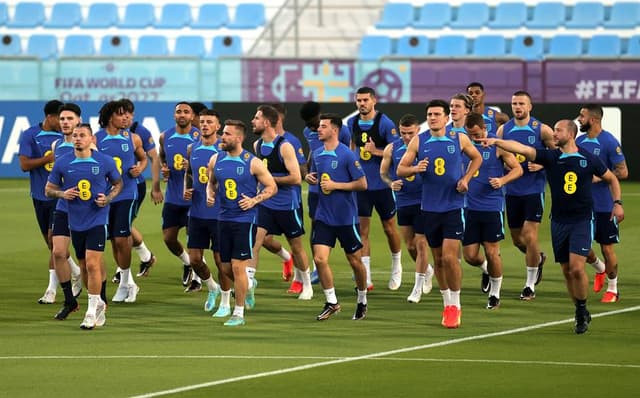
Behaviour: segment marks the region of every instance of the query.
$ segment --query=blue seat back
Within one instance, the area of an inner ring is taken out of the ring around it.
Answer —
[[[202,29],[217,29],[226,26],[229,22],[229,11],[226,4],[217,4],[204,4],[200,6],[197,20],[191,24],[191,28]]]
[[[149,3],[134,3],[126,5],[124,18],[120,23],[118,27],[130,29],[141,29],[153,25],[155,21],[155,13],[154,6]]]
[[[202,36],[180,36],[176,38],[175,47],[173,55],[178,56],[183,56],[203,58],[206,53],[204,40]]]
[[[537,61],[542,59],[544,51],[544,41],[541,35],[531,35],[527,34],[525,35],[518,35],[514,37],[511,43],[511,55],[521,58],[528,61]]]
[[[402,29],[411,26],[414,18],[414,8],[412,4],[408,3],[386,3],[383,9],[380,21],[375,26],[380,29]]]
[[[433,55],[436,56],[446,57],[459,56],[464,56],[468,55],[468,46],[467,37],[460,35],[443,35],[436,40],[435,47]]]
[[[229,23],[228,27],[232,29],[254,29],[265,25],[266,19],[265,6],[261,3],[242,3],[236,7],[233,21]]]
[[[449,24],[452,18],[452,11],[451,6],[447,3],[426,3],[420,8],[419,13],[418,20],[413,23],[414,27],[421,29],[439,29]]]
[[[489,8],[487,4],[483,3],[462,3],[458,9],[457,19],[451,23],[451,28],[468,29],[476,29],[484,26],[488,23],[489,15]]]
[[[53,5],[50,17],[43,25],[48,28],[67,29],[77,26],[81,23],[82,19],[81,7],[79,3],[57,3]]]
[[[243,54],[242,43],[241,37],[236,35],[231,35],[227,36],[217,36],[213,38],[212,48],[210,52],[207,57],[210,58],[216,58],[228,56],[240,56]]]
[[[373,35],[367,35],[362,38],[359,49],[358,58],[363,61],[375,61],[382,57],[387,56],[392,54],[392,40],[389,36]]]
[[[94,40],[93,36],[89,35],[70,35],[66,36],[63,47],[62,56],[74,56],[78,57],[83,56],[91,56],[95,55],[95,49]]]
[[[628,45],[626,55],[629,57],[640,58],[640,35],[635,35],[628,39]]]
[[[165,36],[155,35],[145,35],[140,37],[138,41],[138,45],[136,53],[137,56],[167,56],[169,53],[167,40]]]
[[[44,5],[42,3],[28,2],[23,2],[16,5],[13,19],[8,22],[7,26],[14,28],[33,28],[41,25],[44,23],[45,17]]]
[[[170,3],[163,5],[160,19],[154,27],[164,29],[179,29],[190,25],[192,20],[191,15],[191,8],[189,4]]]
[[[564,25],[566,17],[566,13],[565,4],[558,2],[543,2],[536,5],[533,11],[533,16],[531,20],[527,22],[527,27],[534,29],[556,29],[560,26]]]
[[[131,48],[130,37],[123,35],[108,35],[103,37],[101,41],[100,54],[104,56],[131,56]]]
[[[527,6],[523,3],[499,3],[495,9],[495,19],[489,23],[489,26],[494,29],[514,29],[522,27],[527,19]]]
[[[621,40],[619,36],[615,35],[601,34],[603,35],[595,35],[591,37],[588,44],[587,55],[591,57],[607,57],[616,58],[621,56]]]
[[[48,60],[53,59],[57,57],[58,49],[57,39],[54,35],[44,34],[36,34],[30,36],[28,42],[26,54],[32,56],[38,57],[42,60]]]
[[[102,28],[106,28],[117,25],[119,21],[118,10],[115,3],[92,3],[89,7],[87,18],[81,23],[81,27],[91,29]]]
[[[552,37],[549,44],[549,50],[546,56],[553,57],[578,57],[582,55],[583,49],[581,36],[575,35],[570,35],[557,35]]]
[[[9,18],[8,12],[8,8],[7,4],[3,2],[4,3],[0,3],[0,26],[4,25],[8,22]]]
[[[506,54],[506,41],[503,35],[479,35],[474,41],[473,46],[473,50],[472,55],[479,57],[504,57]]]
[[[619,29],[633,28],[640,25],[640,3],[636,2],[615,2],[611,9],[611,14],[609,20],[605,21],[604,25],[606,28]]]
[[[581,2],[574,6],[571,19],[566,22],[566,28],[587,29],[595,29],[603,23],[605,10],[603,3],[591,2]]]
[[[409,35],[398,38],[397,43],[397,47],[396,54],[400,56],[417,57],[429,56],[429,40],[427,37],[419,35]]]
[[[14,56],[21,55],[22,50],[21,46],[20,37],[15,34],[4,34],[0,36],[0,56]]]

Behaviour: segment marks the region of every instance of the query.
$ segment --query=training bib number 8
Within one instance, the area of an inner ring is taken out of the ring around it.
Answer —
[[[178,153],[179,154],[175,154],[173,158],[173,165],[175,170],[179,171],[183,170],[183,162],[184,158],[183,155]]]
[[[86,201],[90,200],[92,196],[90,191],[91,187],[91,183],[90,181],[86,179],[81,179],[83,180],[78,181],[77,185],[79,197],[82,200]]]
[[[577,185],[576,184],[578,179],[576,173],[572,171],[565,173],[564,179],[565,183],[563,187],[564,187],[564,191],[568,194],[573,194],[575,193],[577,189]]]
[[[446,171],[445,166],[445,160],[440,157],[435,159],[434,164],[434,173],[439,176],[440,176],[444,175]]]
[[[121,158],[116,156],[117,157],[113,157],[113,159],[120,174],[122,174],[122,160]]]
[[[198,180],[201,184],[205,184],[208,183],[207,167],[203,166],[201,166],[198,170]]]
[[[54,162],[49,162],[45,164],[44,167],[46,171],[51,172],[54,164]],[[49,150],[44,153],[44,155],[45,157],[50,155],[52,152],[52,150]]]
[[[236,182],[232,179],[227,179],[224,181],[225,195],[229,200],[234,200],[238,197],[237,186]]]
[[[370,160],[372,156],[370,152],[365,150],[364,147],[360,147],[360,156],[362,160]],[[361,135],[361,141],[364,145],[368,140],[368,134],[364,131]]]

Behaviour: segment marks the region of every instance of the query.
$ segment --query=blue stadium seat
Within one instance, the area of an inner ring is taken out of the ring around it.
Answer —
[[[0,26],[2,26],[6,24],[9,18],[8,13],[8,8],[7,4],[3,2],[4,3],[0,3]]]
[[[634,2],[615,2],[611,8],[611,14],[609,20],[605,21],[604,26],[605,28],[620,29],[633,28],[640,25],[640,3]]]
[[[156,28],[167,29],[179,29],[190,25],[192,19],[191,16],[191,7],[189,4],[169,3],[163,6],[160,19],[155,26]]]
[[[92,3],[89,7],[87,18],[81,23],[81,27],[86,28],[93,29],[106,28],[118,25],[119,19],[117,5],[114,3]]]
[[[70,35],[65,37],[65,39],[62,54],[64,56],[80,57],[85,56],[91,56],[95,55],[95,51],[94,40],[93,36],[89,35]]]
[[[593,35],[589,41],[588,45],[587,54],[590,57],[604,57],[617,58],[621,56],[621,40],[619,36],[615,35],[610,35],[602,34],[600,35]]]
[[[478,57],[504,57],[506,54],[506,41],[503,35],[481,35],[476,37],[473,44],[473,48],[472,55]]]
[[[363,36],[360,46],[358,58],[363,61],[375,61],[382,57],[387,56],[392,54],[392,39],[388,36],[373,35]]]
[[[204,40],[202,36],[180,36],[176,38],[175,47],[173,55],[177,56],[194,57],[203,58],[206,53]]]
[[[527,22],[526,27],[533,29],[556,29],[560,26],[564,25],[566,18],[566,10],[564,4],[560,2],[545,2],[543,3],[538,3],[533,10],[533,16],[531,20]]]
[[[243,52],[242,45],[242,41],[240,37],[236,35],[230,36],[217,36],[213,38],[213,43],[211,52],[205,57],[215,59],[220,57],[231,56],[241,56]]]
[[[640,58],[640,35],[635,35],[628,39],[628,45],[626,55],[628,57],[636,58]]]
[[[408,3],[386,3],[382,12],[382,16],[380,20],[376,25],[376,28],[383,29],[402,29],[411,25],[414,18],[414,8],[412,4]]]
[[[489,22],[489,27],[496,29],[514,29],[522,27],[527,19],[527,7],[525,3],[499,3],[495,9],[495,16],[494,20]]]
[[[29,36],[27,48],[26,55],[33,56],[37,57],[42,60],[46,60],[53,59],[57,57],[58,49],[57,39],[55,35],[39,34]]]
[[[537,61],[542,59],[544,48],[544,41],[541,35],[518,35],[511,41],[511,55],[521,58],[528,61]]]
[[[426,3],[420,8],[418,20],[413,23],[414,27],[420,29],[439,29],[449,24],[452,19],[452,11],[451,6],[447,3]]]
[[[155,19],[155,15],[154,6],[149,3],[134,3],[126,5],[124,19],[117,25],[121,28],[130,28],[139,29],[154,25]]]
[[[200,6],[197,20],[192,23],[191,27],[195,29],[217,29],[229,24],[229,12],[226,4],[204,4]]]
[[[0,43],[0,56],[14,56],[21,55],[22,50],[21,48],[21,44],[19,36],[15,34],[3,34]]]
[[[109,35],[103,37],[101,41],[100,54],[104,56],[112,56],[116,57],[121,56],[131,56],[131,45],[129,36],[119,35]]]
[[[13,19],[8,22],[7,26],[11,28],[31,28],[42,25],[45,19],[44,5],[41,3],[23,2],[16,5]]]
[[[398,38],[397,43],[396,55],[400,56],[417,57],[423,57],[429,55],[429,39],[424,36],[409,35]]]
[[[167,40],[165,36],[155,35],[147,35],[139,37],[138,44],[137,50],[135,55],[140,56],[165,56],[169,55],[168,45]]]
[[[583,45],[581,37],[577,35],[556,35],[551,38],[549,45],[549,49],[546,55],[548,57],[574,58],[582,56],[583,50]]]
[[[603,23],[605,10],[603,3],[589,2],[579,2],[574,6],[571,18],[566,23],[566,28],[587,29],[595,29]]]
[[[443,35],[437,38],[433,55],[441,57],[464,56],[468,55],[468,47],[467,38],[462,35]]]
[[[50,17],[44,24],[45,27],[62,29],[71,28],[80,24],[82,19],[81,8],[80,3],[57,3],[53,5]]]
[[[233,21],[228,24],[228,28],[235,29],[254,29],[265,25],[266,21],[265,5],[261,3],[241,3],[243,4],[238,4],[235,10],[235,16]]]
[[[462,3],[458,9],[457,19],[451,23],[451,28],[466,29],[474,29],[482,27],[488,23],[489,17],[489,8],[487,4],[483,3]]]

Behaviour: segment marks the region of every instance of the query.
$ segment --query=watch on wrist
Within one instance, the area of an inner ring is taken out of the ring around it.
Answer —
[[[614,200],[613,202],[614,204],[618,204],[618,205],[622,206],[623,204],[622,200]]]

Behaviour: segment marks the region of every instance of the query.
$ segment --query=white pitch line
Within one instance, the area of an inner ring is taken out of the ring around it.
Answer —
[[[456,344],[466,342],[519,333],[574,322],[573,318],[549,322],[540,324],[497,332],[448,340],[440,342],[374,353],[353,357],[343,358],[287,368],[213,381],[165,390],[134,396],[131,398],[149,398],[173,394],[230,383],[278,375],[332,365],[382,357],[391,355]],[[636,306],[623,309],[611,311],[593,315],[594,318],[618,314],[640,310],[640,306]]]

